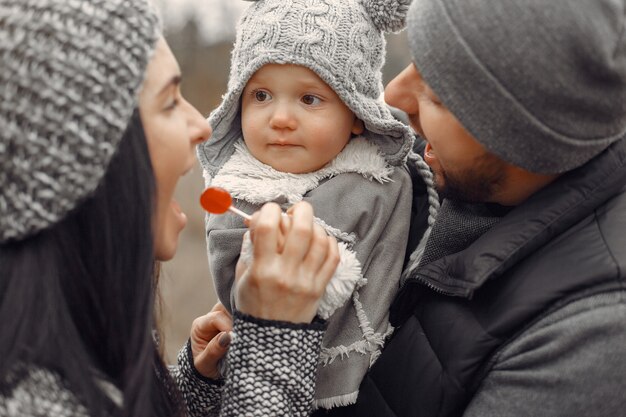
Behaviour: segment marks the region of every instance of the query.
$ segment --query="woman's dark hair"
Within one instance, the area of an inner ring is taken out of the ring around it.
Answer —
[[[70,389],[89,410],[91,415],[168,416],[184,414],[179,397],[153,340],[155,283],[153,278],[154,260],[152,222],[155,204],[155,182],[140,114],[135,111],[122,140],[97,190],[59,223],[25,240],[0,244],[0,392],[8,393],[20,377],[28,376],[27,364],[57,372]],[[124,411],[118,410],[102,386],[102,380],[112,383],[122,391]]]

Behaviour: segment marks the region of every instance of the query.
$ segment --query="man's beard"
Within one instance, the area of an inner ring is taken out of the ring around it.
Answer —
[[[444,185],[437,189],[442,199],[447,198],[453,200],[474,203],[493,202],[495,196],[500,190],[505,177],[505,171],[506,163],[491,153],[486,153],[476,158],[470,168],[456,171],[442,171],[434,174],[442,177]]]

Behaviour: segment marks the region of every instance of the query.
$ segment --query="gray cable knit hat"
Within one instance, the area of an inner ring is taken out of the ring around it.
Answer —
[[[234,152],[232,143],[242,137],[238,112],[241,93],[251,76],[264,65],[270,63],[302,65],[312,70],[329,85],[365,125],[366,131],[363,135],[375,141],[391,165],[397,165],[405,161],[413,141],[413,135],[409,128],[393,118],[382,97],[383,88],[381,70],[384,62],[385,46],[384,32],[401,30],[404,26],[410,0],[261,0],[253,3],[244,13],[240,21],[233,51],[228,89],[220,106],[211,114],[209,121],[213,128],[212,139],[198,147],[198,156],[203,167],[212,177]]]
[[[413,59],[423,78],[470,133],[488,149],[508,162],[537,173],[561,173],[580,166],[599,153],[610,144],[626,136],[626,59],[625,0],[414,0],[408,18],[409,41]]]
[[[103,176],[137,104],[137,93],[143,81],[145,70],[160,34],[160,22],[148,0],[0,0],[0,242],[22,239],[59,221],[82,200],[95,190]]]

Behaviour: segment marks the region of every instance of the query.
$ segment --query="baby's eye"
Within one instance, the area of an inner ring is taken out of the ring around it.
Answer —
[[[302,98],[302,102],[307,105],[316,105],[320,104],[321,100],[317,97],[313,95],[304,95]]]
[[[265,91],[261,90],[258,90],[254,92],[255,99],[260,102],[263,102],[268,100],[272,98],[271,97],[270,94]]]

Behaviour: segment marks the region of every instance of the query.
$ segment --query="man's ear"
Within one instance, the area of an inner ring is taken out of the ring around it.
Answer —
[[[363,121],[360,119],[355,117],[355,118],[351,131],[351,133],[355,135],[359,135],[363,133],[365,129]]]

